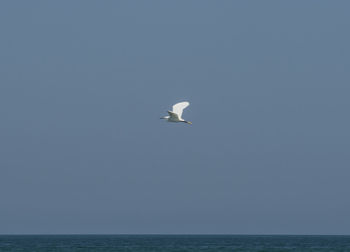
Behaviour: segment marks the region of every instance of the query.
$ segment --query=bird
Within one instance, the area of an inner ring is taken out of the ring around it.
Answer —
[[[190,103],[186,101],[178,103],[177,103],[173,105],[172,110],[173,111],[167,111],[169,115],[167,116],[162,117],[159,119],[164,119],[169,122],[181,122],[189,124],[192,124],[192,122],[182,119],[182,114],[184,109],[190,105]]]

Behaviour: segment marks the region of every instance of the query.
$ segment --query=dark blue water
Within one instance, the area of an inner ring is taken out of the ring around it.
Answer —
[[[350,236],[263,236],[231,235],[2,235],[0,238],[0,251],[105,251],[159,251],[166,252],[174,251],[178,252],[191,251],[272,251],[350,251]]]

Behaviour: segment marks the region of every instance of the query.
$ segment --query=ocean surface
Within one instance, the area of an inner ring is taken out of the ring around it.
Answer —
[[[273,235],[0,235],[0,251],[33,251],[37,252],[46,251],[132,251],[138,252],[145,251],[179,252],[192,251],[275,251],[350,251],[350,236],[295,236]]]

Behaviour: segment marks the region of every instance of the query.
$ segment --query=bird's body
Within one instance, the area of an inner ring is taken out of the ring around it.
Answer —
[[[167,111],[169,115],[169,116],[162,117],[161,119],[164,119],[168,121],[169,122],[182,122],[190,124],[192,124],[192,123],[183,119],[182,118],[182,113],[185,108],[189,106],[189,102],[181,102],[174,105],[173,106],[173,110],[171,111]]]

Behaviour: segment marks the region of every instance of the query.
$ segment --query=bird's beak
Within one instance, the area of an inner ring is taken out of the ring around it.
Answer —
[[[188,121],[186,121],[186,123],[192,125],[192,122]]]

